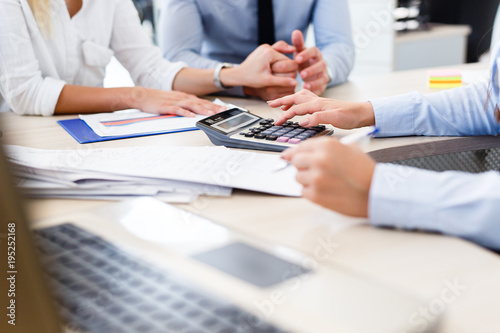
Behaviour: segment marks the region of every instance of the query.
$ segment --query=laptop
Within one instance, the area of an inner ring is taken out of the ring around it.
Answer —
[[[0,151],[0,212],[3,256],[2,267],[8,278],[1,281],[2,298],[3,310],[1,332],[245,332],[435,332],[437,319],[413,325],[411,321],[424,303],[413,296],[351,271],[325,265],[307,267],[308,256],[295,250],[237,233],[198,216],[150,198],[144,198],[104,205],[97,209],[84,211],[36,223],[35,227],[29,226],[7,170],[8,166]]]

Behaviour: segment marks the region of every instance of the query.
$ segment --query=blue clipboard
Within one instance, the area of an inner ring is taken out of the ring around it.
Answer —
[[[81,144],[97,142],[114,140],[130,138],[146,136],[164,134],[180,132],[198,130],[198,128],[194,127],[172,130],[156,132],[151,132],[131,135],[123,136],[118,136],[102,137],[96,134],[86,123],[86,122],[78,118],[74,119],[62,120],[56,122],[67,131],[77,142]]]

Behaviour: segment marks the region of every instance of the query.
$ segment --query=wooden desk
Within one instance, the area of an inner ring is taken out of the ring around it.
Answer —
[[[500,300],[500,257],[476,245],[460,239],[439,235],[378,229],[368,226],[365,220],[352,219],[321,208],[301,198],[287,198],[236,190],[232,198],[217,198],[205,197],[189,205],[179,205],[184,209],[194,212],[241,233],[291,247],[312,256],[320,239],[330,238],[339,246],[326,262],[333,267],[342,266],[371,276],[430,300],[439,300],[445,287],[445,280],[456,281],[467,287],[453,303],[447,305],[441,332],[500,332],[500,318],[497,305]],[[76,149],[152,145],[179,145],[192,146],[211,145],[206,136],[200,131],[147,137],[85,145],[78,145],[55,121],[70,117],[22,117],[12,114],[1,114],[0,119],[5,143],[48,149]],[[342,86],[331,89],[325,95],[329,97],[356,100],[362,100],[415,90],[428,92],[425,82],[425,71],[417,70],[354,80]],[[105,203],[96,201],[58,200],[29,200],[29,206],[32,219],[36,220],[101,206]],[[430,138],[411,137],[407,138],[376,139],[366,150],[374,153],[385,147],[403,147],[408,145],[443,144],[456,141],[467,143],[470,138]],[[235,103],[248,108],[253,112],[266,117],[276,117],[280,111],[269,109],[264,103],[253,100],[229,100]],[[489,137],[485,142],[473,141],[478,146],[488,144]],[[388,160],[396,156],[389,154],[384,157]],[[466,66],[473,69],[478,66]]]

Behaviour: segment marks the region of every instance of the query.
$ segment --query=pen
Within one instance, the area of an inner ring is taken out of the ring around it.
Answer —
[[[340,138],[341,143],[346,145],[359,142],[361,140],[368,137],[369,138],[375,135],[379,130],[374,126],[368,126],[370,127],[363,128],[357,131],[356,132]]]
[[[359,130],[354,133],[347,135],[343,137],[339,140],[341,144],[347,145],[359,142],[360,141],[365,138],[370,138],[374,136],[379,130],[375,126],[371,126],[369,127],[363,128]],[[273,171],[277,172],[282,170],[286,168],[291,165],[291,163],[287,161],[286,164],[280,166]]]

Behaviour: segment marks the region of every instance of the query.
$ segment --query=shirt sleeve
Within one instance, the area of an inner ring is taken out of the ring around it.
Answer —
[[[214,60],[201,56],[201,52],[203,37],[203,27],[201,15],[196,4],[193,0],[184,0],[180,1],[164,0],[164,5],[161,12],[158,29],[159,44],[164,57],[172,61],[185,61],[190,67],[210,69],[218,66],[221,62]],[[182,27],[182,33],[179,33],[179,27]]]
[[[324,59],[331,73],[331,80],[327,86],[333,86],[345,82],[354,65],[355,51],[354,44],[352,38],[350,15],[347,0],[319,0],[316,4],[313,13],[312,21],[315,34],[316,45],[321,52]]]
[[[500,134],[500,126],[496,120],[494,112],[497,98],[490,92],[489,83],[485,81],[480,83],[431,94],[425,96],[417,92],[386,98],[371,100],[374,109],[376,126],[380,129],[378,136],[395,136],[418,135],[441,136],[496,135]]]
[[[172,61],[185,61],[190,67],[208,69],[216,68],[222,62],[201,56],[201,52],[203,36],[203,27],[201,15],[197,6],[193,0],[183,0],[179,1],[165,0],[160,16],[159,25],[157,30],[160,48],[164,57]],[[244,97],[243,87],[237,86],[220,92],[217,95]],[[179,26],[182,26],[182,33],[179,33]],[[233,64],[235,67],[239,64]]]
[[[52,77],[43,77],[33,49],[31,36],[28,27],[28,21],[32,24],[34,31],[38,29],[27,4],[17,0],[0,0],[0,93],[7,103],[12,111],[25,115],[38,115],[49,116],[53,114],[60,94],[65,84],[62,80]]]
[[[187,65],[182,62],[170,62],[162,57],[160,49],[154,45],[147,35],[142,27],[136,10],[131,0],[117,0],[117,7],[115,13],[111,45],[116,57],[130,73],[132,78],[137,85],[154,89],[171,90],[175,77],[180,70]]]
[[[500,174],[494,171],[480,174],[472,174],[452,171],[444,172],[437,172],[418,169],[410,167],[386,164],[378,164],[375,169],[369,196],[369,217],[370,223],[376,226],[387,226],[408,229],[417,229],[438,232],[464,238],[489,248],[500,249]]]

